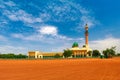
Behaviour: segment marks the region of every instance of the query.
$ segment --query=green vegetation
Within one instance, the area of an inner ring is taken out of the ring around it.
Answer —
[[[64,50],[63,56],[66,58],[70,57],[71,55],[72,57],[72,51],[70,50]]]
[[[120,53],[117,53],[117,56],[120,56]]]
[[[105,58],[111,58],[113,55],[114,57],[116,52],[115,51],[116,47],[114,46],[115,47],[108,48],[105,50],[103,50],[103,55],[104,53]]]
[[[92,56],[95,57],[99,57],[100,55],[100,54],[99,50],[93,50],[93,52]]]
[[[83,45],[84,49],[86,46],[87,45]]]
[[[62,57],[58,54],[55,54],[54,57],[55,58],[59,58]]]
[[[87,53],[90,57],[92,53],[92,51],[89,51]]]
[[[27,56],[22,54],[16,54],[10,53],[8,54],[0,54],[0,58],[5,59],[20,59],[27,58]]]

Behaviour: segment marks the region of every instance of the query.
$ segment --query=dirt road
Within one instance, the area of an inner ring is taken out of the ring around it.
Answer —
[[[0,60],[0,80],[120,80],[120,58],[113,58],[111,59],[75,59],[53,60]]]

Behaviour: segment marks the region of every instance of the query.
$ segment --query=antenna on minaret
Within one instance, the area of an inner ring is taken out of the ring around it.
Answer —
[[[88,24],[86,22],[85,29],[86,30],[88,30]]]

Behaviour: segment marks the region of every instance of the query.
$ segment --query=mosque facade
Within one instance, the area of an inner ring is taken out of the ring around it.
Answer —
[[[76,42],[73,43],[72,48],[67,49],[70,50],[72,51],[72,56],[70,57],[91,57],[92,55],[92,50],[89,46],[89,41],[88,43],[89,40],[88,39],[89,37],[88,26],[86,23],[85,28],[85,46],[84,44],[82,48],[79,48],[79,44]],[[29,51],[28,53],[28,57],[31,58],[37,58],[35,59],[39,58],[50,57],[56,56],[54,55],[58,54],[64,58],[63,53],[64,52],[48,52],[34,51]]]
[[[73,47],[68,50],[70,50],[74,53],[71,55],[74,57],[91,57],[92,55],[92,50],[89,46],[89,44],[88,40],[89,42],[88,38],[89,38],[88,25],[86,23],[85,30],[85,46],[84,44],[82,48],[79,48],[79,46],[77,42],[74,42],[72,46]]]

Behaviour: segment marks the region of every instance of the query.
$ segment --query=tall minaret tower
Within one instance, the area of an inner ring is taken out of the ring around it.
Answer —
[[[85,28],[85,44],[87,48],[88,46],[88,34],[89,36],[88,29],[88,25],[86,23]]]

